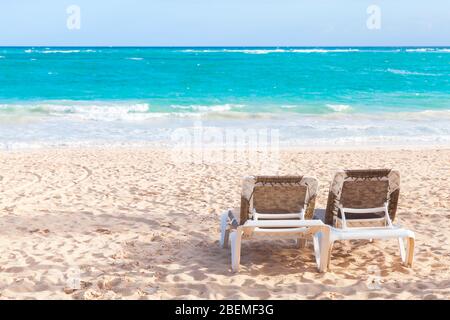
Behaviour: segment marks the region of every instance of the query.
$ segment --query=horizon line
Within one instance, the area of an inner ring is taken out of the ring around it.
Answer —
[[[180,46],[174,45],[156,45],[152,46],[140,45],[0,45],[0,48],[31,48],[29,47],[38,48],[87,48],[85,47],[94,48],[450,48],[450,44],[448,45],[374,45],[336,45],[338,46],[327,45],[323,46],[319,45],[309,45],[305,46],[293,45],[282,45],[278,46],[274,45],[269,45],[265,46],[261,45],[256,46],[250,45],[251,46],[235,45],[213,45],[209,46],[205,45],[184,45]]]

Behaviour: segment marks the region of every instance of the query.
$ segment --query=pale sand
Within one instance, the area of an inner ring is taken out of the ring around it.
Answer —
[[[325,207],[328,186],[335,170],[339,168],[363,168],[394,167],[400,169],[402,175],[400,203],[396,222],[414,230],[417,240],[415,264],[412,270],[401,266],[395,241],[356,241],[336,244],[332,259],[332,270],[325,274],[316,273],[311,247],[302,250],[296,249],[293,240],[273,241],[246,241],[243,246],[242,271],[237,275],[230,272],[230,251],[218,247],[218,221],[220,212],[225,208],[239,205],[241,177],[248,174],[270,173],[257,164],[251,166],[241,161],[225,164],[189,164],[171,160],[167,150],[129,149],[91,150],[47,150],[0,153],[0,298],[100,299],[131,298],[165,299],[170,298],[256,299],[387,298],[450,298],[450,150],[326,151],[283,151],[279,174],[313,174],[321,181],[317,207]],[[72,291],[66,283],[67,273],[76,274],[80,270],[81,289]]]

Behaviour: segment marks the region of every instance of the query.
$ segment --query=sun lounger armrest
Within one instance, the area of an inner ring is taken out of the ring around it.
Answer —
[[[228,219],[228,224],[233,228],[237,228],[239,225],[239,223],[235,215],[234,216],[234,211],[232,209],[228,209],[227,211]]]
[[[315,227],[326,226],[323,222],[319,220],[257,220],[259,221],[252,220],[248,220],[241,226],[243,227],[256,228],[260,227],[261,228],[269,228],[273,227],[273,228],[277,227],[281,228],[296,227]]]
[[[346,213],[369,213],[384,212],[385,216],[384,218],[388,226],[392,227],[392,222],[389,216],[388,208],[388,204],[386,202],[383,207],[367,208],[348,208],[340,206],[338,207],[341,213],[342,221],[343,225],[343,229],[347,229],[347,220]]]
[[[395,228],[363,228],[343,229],[339,229],[332,227],[331,230],[331,237],[334,241],[338,240],[342,240],[379,239],[384,239],[407,238],[415,238],[415,235],[413,231],[407,229],[394,227]]]
[[[340,207],[341,211],[343,211],[346,213],[370,213],[383,212],[387,209],[385,207],[367,208],[358,209],[354,208],[350,208]]]

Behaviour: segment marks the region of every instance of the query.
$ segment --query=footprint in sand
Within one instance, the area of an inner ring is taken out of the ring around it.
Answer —
[[[108,229],[104,228],[99,228],[95,230],[95,232],[103,234],[109,234],[113,233]]]
[[[37,233],[42,235],[46,235],[50,233],[50,230],[48,229],[33,229],[28,231],[32,234]]]

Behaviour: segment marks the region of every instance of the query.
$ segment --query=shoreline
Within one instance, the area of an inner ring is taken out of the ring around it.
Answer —
[[[435,145],[407,144],[402,145],[375,145],[355,146],[341,145],[343,146],[329,145],[301,146],[297,145],[289,146],[282,145],[278,146],[278,150],[282,152],[305,152],[307,151],[316,152],[363,151],[378,151],[387,150],[391,151],[395,150],[402,151],[439,150],[450,150],[450,144]],[[0,153],[18,153],[62,151],[100,151],[117,150],[130,151],[134,150],[138,151],[153,150],[169,151],[177,147],[173,145],[162,145],[159,143],[150,143],[143,145],[106,145],[70,146],[57,146],[29,148],[14,148],[8,149],[4,148],[0,149]],[[192,150],[193,152],[204,151],[248,151],[248,147],[240,147],[238,146],[231,148],[205,146],[199,147],[181,148],[185,150]],[[260,149],[255,149],[255,151],[260,151]]]

